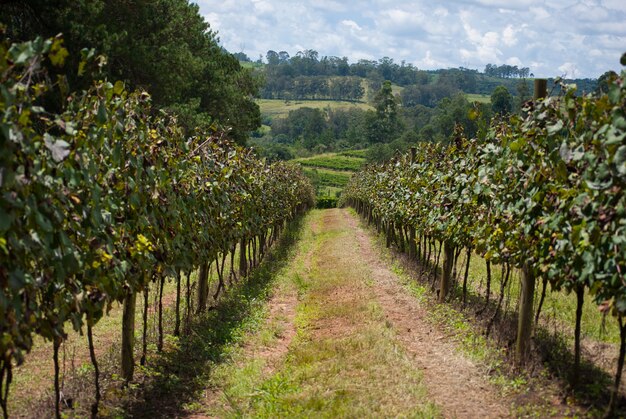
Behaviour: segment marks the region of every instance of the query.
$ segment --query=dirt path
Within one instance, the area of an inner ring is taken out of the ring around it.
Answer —
[[[374,245],[372,237],[346,209],[315,211],[310,217],[300,249],[284,276],[282,284],[268,304],[268,322],[275,331],[276,316],[282,318],[280,329],[287,332],[257,350],[245,345],[243,355],[222,376],[238,376],[220,390],[228,404],[223,410],[208,409],[201,417],[218,417],[235,412],[242,417],[408,417],[493,418],[510,416],[509,402],[501,398],[481,369],[458,351],[451,339],[426,320],[426,311],[402,284],[401,280],[390,268]],[[241,378],[239,374],[259,362],[264,366],[255,373]],[[250,341],[259,342],[257,336]],[[242,387],[241,381],[250,383]]]
[[[387,319],[391,322],[403,346],[412,356],[417,366],[422,369],[429,396],[440,406],[444,416],[461,418],[478,417],[509,417],[509,404],[497,396],[498,392],[489,382],[479,367],[458,351],[447,335],[425,320],[426,313],[415,298],[407,293],[396,275],[389,269],[388,264],[381,260],[380,252],[373,247],[370,235],[361,228],[357,220],[343,211],[340,216],[354,229],[357,242],[364,262],[372,270],[373,287]]]

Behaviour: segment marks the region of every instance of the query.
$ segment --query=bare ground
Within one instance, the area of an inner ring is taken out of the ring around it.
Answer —
[[[393,326],[406,351],[412,355],[415,363],[423,372],[426,386],[433,401],[439,405],[445,417],[456,417],[463,418],[478,417],[487,418],[508,417],[510,402],[498,396],[498,392],[481,369],[459,351],[449,337],[425,319],[426,313],[415,298],[407,293],[396,274],[391,271],[372,244],[371,238],[360,226],[355,218],[342,211],[339,215],[354,229],[357,242],[363,258],[363,262],[369,266],[372,272],[373,288],[388,320]]]

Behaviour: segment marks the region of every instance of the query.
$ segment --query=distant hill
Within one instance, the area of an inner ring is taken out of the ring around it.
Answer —
[[[270,119],[277,117],[286,117],[290,111],[296,110],[306,107],[310,108],[323,109],[327,108],[344,110],[349,109],[354,109],[369,110],[373,109],[371,105],[363,102],[329,101],[331,100],[295,100],[273,99],[260,99],[256,101],[260,108],[262,117],[267,117]]]
[[[326,192],[337,193],[346,175],[327,172],[352,170],[348,167],[340,167],[344,157],[336,153],[348,150],[370,149],[359,157],[363,160],[383,161],[419,142],[447,142],[460,126],[468,136],[476,135],[481,125],[488,124],[493,115],[520,112],[523,103],[533,96],[533,76],[530,68],[505,65],[488,65],[483,72],[462,67],[424,71],[404,62],[398,63],[387,57],[376,60],[360,60],[352,64],[344,57],[320,56],[315,50],[304,50],[292,57],[285,51],[268,51],[265,60],[243,61],[242,65],[256,73],[264,83],[258,101],[264,126],[254,133],[251,142],[260,153],[270,159],[298,159],[320,186],[328,188]],[[597,80],[589,79],[566,80],[577,85],[579,94],[596,91]],[[553,80],[548,80],[549,94],[559,94],[559,89]],[[496,90],[500,99],[493,105],[490,100]],[[312,159],[304,158],[316,154],[324,155]]]

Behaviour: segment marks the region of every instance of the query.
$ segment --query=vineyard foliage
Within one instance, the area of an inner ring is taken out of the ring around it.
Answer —
[[[575,96],[575,86],[567,86],[564,96],[547,98],[527,108],[527,117],[516,116],[494,122],[480,139],[468,139],[458,130],[451,144],[422,144],[413,159],[409,154],[384,165],[369,167],[354,175],[344,192],[344,201],[366,203],[383,221],[413,226],[418,234],[476,249],[488,259],[497,262],[506,261],[518,267],[529,263],[539,277],[547,277],[555,289],[570,289],[580,283],[589,288],[597,303],[616,315],[626,315],[626,131],[626,88],[623,75],[612,84],[609,94],[601,97]]]
[[[508,264],[549,282],[554,290],[588,290],[602,311],[617,316],[621,326],[626,309],[626,70],[610,86],[608,95],[576,95],[576,86],[563,84],[560,96],[527,103],[523,115],[494,119],[490,127],[484,127],[476,138],[468,138],[459,127],[448,144],[421,143],[418,149],[383,165],[370,166],[353,176],[342,195],[344,202],[355,207],[363,214],[392,230],[400,226],[412,229],[416,236],[440,241],[450,248],[466,248],[475,250],[491,262]],[[622,349],[626,334],[622,325]],[[626,55],[621,62],[626,66]]]
[[[63,340],[69,323],[76,330],[96,323],[111,307],[112,303],[141,290],[153,279],[190,271],[233,248],[238,242],[265,234],[268,230],[314,204],[314,192],[299,168],[282,163],[269,165],[253,156],[252,152],[230,142],[222,131],[186,139],[175,117],[152,108],[147,92],[127,92],[123,83],[96,82],[88,91],[69,93],[65,79],[57,75],[67,55],[60,38],[13,44],[0,43],[0,150],[0,354],[1,378],[9,384],[11,363],[21,362],[33,343],[34,333],[56,342]],[[78,74],[98,61],[92,52],[84,51]],[[61,100],[61,113],[49,113],[45,104],[52,100]]]

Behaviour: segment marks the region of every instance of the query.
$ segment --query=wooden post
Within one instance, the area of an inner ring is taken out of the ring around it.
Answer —
[[[197,312],[200,313],[206,311],[209,289],[208,285],[209,269],[209,264],[206,262],[200,265],[198,277],[198,303]]]
[[[529,264],[525,263],[522,268],[519,315],[518,318],[518,327],[516,345],[516,359],[519,364],[524,364],[528,356],[530,349],[530,341],[532,333],[533,321],[533,303],[535,288],[535,276]]]
[[[417,150],[414,146],[410,148],[411,158],[411,163],[414,163],[416,159]]]
[[[410,259],[412,260],[417,258],[417,248],[415,228],[411,225],[409,228],[409,242],[408,246],[409,254]]]
[[[530,264],[527,261],[522,267],[519,314],[518,315],[518,327],[516,345],[516,355],[517,361],[520,365],[525,363],[530,349],[530,342],[532,334],[533,322],[533,307],[535,287],[535,275]],[[547,79],[534,79],[534,91],[533,100],[536,101],[547,97]]]
[[[132,381],[134,372],[134,355],[133,351],[134,347],[135,329],[136,292],[129,290],[124,300],[122,326],[122,358],[121,362],[122,366],[122,376],[126,382]]]
[[[533,100],[537,100],[545,98],[547,95],[547,80],[545,79],[535,79],[534,82],[534,93]]]
[[[444,254],[443,271],[440,283],[439,298],[439,302],[441,303],[445,302],[445,299],[450,289],[452,273],[452,269],[455,257],[455,251],[454,247],[450,241],[446,240],[444,243]]]

